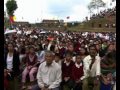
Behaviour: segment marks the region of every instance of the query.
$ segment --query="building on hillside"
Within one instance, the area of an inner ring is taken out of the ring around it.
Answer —
[[[63,25],[64,23],[64,21],[62,20],[43,20],[41,24],[42,26],[49,27],[58,27]]]
[[[13,25],[18,26],[30,26],[29,22],[14,22]]]

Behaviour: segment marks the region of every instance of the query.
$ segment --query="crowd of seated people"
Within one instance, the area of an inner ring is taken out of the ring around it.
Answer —
[[[20,29],[18,34],[18,32],[12,34],[6,35],[5,34],[4,53],[4,86],[5,90],[21,90],[19,89],[28,90],[92,90],[110,90],[114,88],[115,88],[116,82],[116,74],[115,76],[116,70],[116,33],[112,32],[100,33],[94,32],[80,32],[50,31],[47,33],[41,33],[40,29],[34,28],[22,28]]]

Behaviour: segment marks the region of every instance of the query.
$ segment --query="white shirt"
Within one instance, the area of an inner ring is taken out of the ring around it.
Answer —
[[[60,66],[56,63],[54,62],[50,65],[52,66],[47,67],[49,66],[46,66],[46,61],[41,64],[40,65],[38,69],[37,78],[38,82],[38,86],[41,88],[45,86],[43,85],[46,84],[50,86],[48,88],[50,89],[55,88],[60,86],[61,78],[61,72],[62,74]]]
[[[109,40],[109,36],[107,34],[105,37],[106,40]]]
[[[22,61],[25,56],[25,54],[21,54],[19,55],[20,61],[21,63]]]
[[[76,56],[74,56],[73,58],[72,56],[72,61],[75,62],[76,60]]]
[[[50,43],[49,42],[47,49],[47,50],[51,51],[50,50],[52,44]]]
[[[38,61],[40,61],[41,64],[45,59],[45,51],[41,51],[39,54],[39,52],[37,53]]]
[[[60,60],[57,62],[56,62],[61,68],[62,65],[62,61]],[[55,60],[54,61],[55,63]]]
[[[17,33],[18,34],[22,34],[22,31],[18,30]]]
[[[7,69],[12,70],[13,66],[13,56],[10,57],[8,53],[7,58]]]
[[[113,87],[113,90],[116,90],[116,81]]]
[[[45,44],[43,42],[42,47],[43,49]]]
[[[81,68],[79,67],[82,66],[82,63],[79,64],[75,63],[75,65],[77,68]]]
[[[91,56],[90,55],[86,56],[83,60],[83,66],[84,76],[87,77],[89,76],[94,77],[101,74],[100,70],[101,72],[100,67],[100,58],[101,57],[97,56],[94,58],[96,59],[91,68],[91,69],[90,71],[89,67],[92,61],[91,58]]]

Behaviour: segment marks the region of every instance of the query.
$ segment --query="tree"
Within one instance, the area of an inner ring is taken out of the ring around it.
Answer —
[[[7,12],[7,13],[9,16],[13,16],[14,15],[14,11],[18,8],[17,5],[16,1],[14,0],[8,0],[6,4]]]
[[[14,13],[17,8],[18,8],[17,4],[15,0],[8,0],[6,4],[7,12],[9,19],[9,24],[11,29],[13,26],[13,24],[12,24],[14,20],[13,19]]]
[[[88,8],[89,10],[96,9],[97,9],[97,13],[99,13],[99,8],[101,7],[105,7],[106,4],[101,0],[93,0],[89,3]]]
[[[9,26],[9,18],[4,10],[4,26]]]
[[[88,5],[88,9],[90,14],[90,18],[91,16],[92,12],[93,14],[91,6],[92,5]]]
[[[115,2],[117,0],[112,0],[112,2]]]

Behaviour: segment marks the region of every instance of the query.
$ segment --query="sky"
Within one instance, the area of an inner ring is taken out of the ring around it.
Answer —
[[[35,23],[40,22],[44,19],[57,19],[61,20],[61,19],[65,21],[65,22],[76,21],[81,21],[85,20],[85,17],[88,16],[89,18],[90,14],[87,7],[91,0],[16,0],[17,2],[18,7],[14,14],[16,17],[16,21],[27,21],[31,23]],[[4,0],[4,10],[6,10],[6,6],[5,5],[7,1],[8,0]],[[102,0],[107,3],[111,0]],[[69,16],[69,19],[65,18]]]

